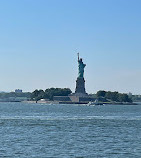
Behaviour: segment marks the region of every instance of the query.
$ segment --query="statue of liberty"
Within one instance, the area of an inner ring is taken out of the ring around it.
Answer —
[[[84,78],[84,69],[86,65],[86,64],[83,63],[82,58],[79,59],[79,52],[78,54],[78,78]]]

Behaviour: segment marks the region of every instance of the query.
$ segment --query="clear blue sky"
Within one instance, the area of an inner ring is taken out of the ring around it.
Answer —
[[[79,52],[84,61],[87,65],[85,71],[86,89],[88,93],[94,93],[99,90],[107,90],[123,92],[132,92],[135,94],[141,94],[141,12],[141,0],[0,0],[0,75],[0,91],[12,91],[17,88],[23,89],[25,91],[32,91],[36,89],[44,89],[52,87],[70,87],[74,92],[75,86],[75,81],[77,77],[77,52]]]

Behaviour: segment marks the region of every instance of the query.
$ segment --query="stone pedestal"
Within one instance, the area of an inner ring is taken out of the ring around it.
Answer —
[[[85,87],[85,82],[84,78],[80,78],[78,77],[76,81],[76,86],[75,93],[79,93],[86,94]]]

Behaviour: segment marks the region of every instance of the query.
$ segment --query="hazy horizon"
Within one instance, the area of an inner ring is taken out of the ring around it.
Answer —
[[[0,91],[13,91],[16,89],[21,89],[24,91],[31,92],[37,89],[45,89],[53,87],[65,88],[69,88],[74,92],[78,70],[77,59],[77,53],[79,52],[86,66],[85,71],[86,89],[87,93],[95,93],[99,90],[114,91],[125,93],[141,94],[141,65],[140,61],[141,55],[141,47],[140,43],[141,39],[141,12],[140,8],[141,4],[141,0],[86,0],[73,0],[69,1],[63,0],[25,0],[21,1],[15,0],[1,0],[0,3],[0,55],[1,59],[0,64],[1,68],[0,70],[1,76]]]

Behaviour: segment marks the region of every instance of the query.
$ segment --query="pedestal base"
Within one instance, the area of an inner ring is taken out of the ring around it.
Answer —
[[[79,93],[86,94],[85,87],[85,82],[84,78],[77,78],[76,82],[76,86],[75,93]]]

